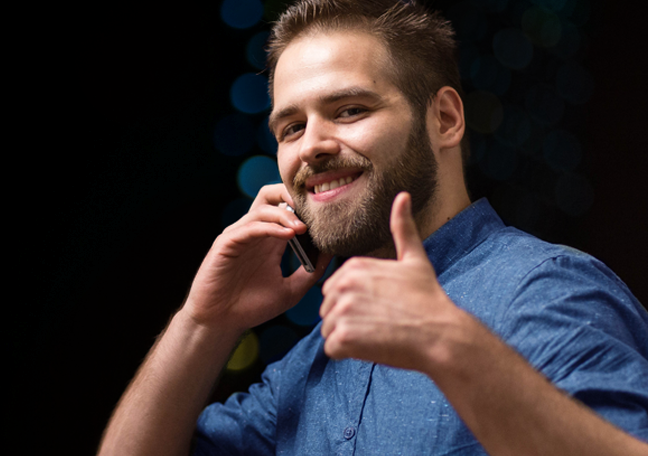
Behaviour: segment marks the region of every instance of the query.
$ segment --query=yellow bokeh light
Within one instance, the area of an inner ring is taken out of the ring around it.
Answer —
[[[228,362],[226,368],[229,371],[241,371],[251,366],[255,362],[258,357],[259,351],[259,343],[258,338],[254,332],[250,331],[241,341]]]

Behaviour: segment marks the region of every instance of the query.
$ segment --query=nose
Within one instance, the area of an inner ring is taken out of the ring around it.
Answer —
[[[302,161],[309,164],[327,159],[332,155],[338,154],[340,150],[340,146],[334,135],[334,126],[322,119],[311,119],[307,124],[303,135],[299,154]]]

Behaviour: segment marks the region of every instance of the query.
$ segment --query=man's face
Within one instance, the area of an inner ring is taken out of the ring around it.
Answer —
[[[392,201],[399,191],[406,190],[412,194],[414,215],[431,203],[435,187],[436,165],[427,134],[424,114],[414,115],[405,97],[388,79],[385,68],[388,64],[387,53],[382,44],[372,36],[362,33],[336,32],[302,37],[291,43],[281,55],[275,71],[274,88],[275,105],[271,117],[271,127],[278,140],[278,161],[282,178],[295,203],[296,210],[307,225],[315,243],[321,251],[346,256],[370,254],[392,245],[389,222]]]

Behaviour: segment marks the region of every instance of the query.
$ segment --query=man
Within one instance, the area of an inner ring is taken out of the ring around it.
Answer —
[[[270,125],[279,142],[278,161],[284,184],[263,188],[246,216],[220,234],[200,267],[186,301],[157,342],[119,404],[105,434],[100,454],[188,454],[193,440],[195,454],[509,454],[595,455],[648,453],[648,338],[648,316],[622,283],[599,262],[579,252],[547,244],[503,225],[484,199],[471,205],[463,179],[462,148],[465,126],[451,31],[447,23],[410,2],[392,1],[304,0],[287,11],[274,28],[269,61],[273,100]],[[259,386],[206,409],[194,425],[218,375],[243,332],[288,310],[321,276],[333,253],[352,257],[323,285],[322,323],[281,361],[268,367]],[[301,270],[282,278],[280,260],[288,240],[307,229],[322,252],[314,275]],[[306,223],[281,207],[285,202],[295,207]]]

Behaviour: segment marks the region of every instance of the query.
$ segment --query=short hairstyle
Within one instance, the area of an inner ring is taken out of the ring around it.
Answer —
[[[283,13],[273,27],[268,43],[269,96],[273,99],[274,75],[277,63],[284,50],[297,37],[310,33],[356,30],[369,33],[385,45],[390,60],[389,77],[394,85],[403,93],[415,113],[425,113],[429,103],[442,86],[451,86],[463,97],[458,66],[457,49],[454,31],[449,21],[445,20],[439,12],[429,10],[414,0],[298,0]],[[468,157],[468,142],[462,141],[462,152],[464,163]]]

